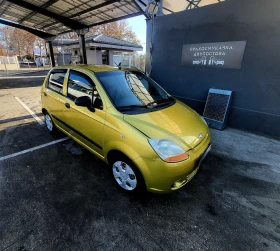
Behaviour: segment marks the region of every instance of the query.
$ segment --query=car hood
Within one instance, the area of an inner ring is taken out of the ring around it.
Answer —
[[[208,134],[208,127],[202,120],[199,115],[186,105],[180,101],[176,101],[175,105],[156,111],[142,114],[130,115],[124,114],[124,120],[140,131],[146,135],[150,138],[157,139],[168,139],[176,142],[180,142],[180,145],[185,145],[185,149],[189,149],[193,148],[201,142]],[[199,137],[200,133],[204,135],[200,139]]]

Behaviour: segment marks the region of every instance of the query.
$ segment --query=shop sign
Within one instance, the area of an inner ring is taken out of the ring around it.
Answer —
[[[223,68],[240,69],[242,62],[245,49],[246,45],[246,41],[234,41],[230,42],[207,43],[199,44],[187,44],[183,45],[181,64],[188,67],[202,67]]]

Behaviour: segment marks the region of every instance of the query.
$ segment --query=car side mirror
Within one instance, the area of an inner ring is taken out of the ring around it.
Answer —
[[[95,107],[93,108],[102,109],[103,109],[103,103],[100,97],[98,95],[97,97],[95,97],[93,106]]]
[[[90,107],[91,105],[91,99],[87,96],[80,96],[82,97],[77,97],[74,102],[76,104],[74,105],[85,107]]]

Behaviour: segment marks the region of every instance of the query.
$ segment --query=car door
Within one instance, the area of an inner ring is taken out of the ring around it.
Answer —
[[[57,124],[61,127],[64,128],[63,124],[60,122],[64,120],[65,98],[66,98],[64,94],[66,89],[65,84],[66,86],[66,79],[67,69],[53,69],[50,73],[45,88],[43,92],[44,97],[44,102],[46,105],[45,109],[46,108],[48,112],[54,120],[56,124]]]
[[[103,156],[103,132],[105,120],[105,111],[101,108],[96,108],[92,109],[75,105],[75,99],[84,96],[88,96],[93,102],[93,93],[97,94],[96,87],[91,77],[85,73],[75,70],[71,69],[69,73],[67,84],[67,101],[65,105],[66,109],[65,110],[65,122],[68,128],[68,132],[77,139],[83,144],[87,146],[96,153]]]

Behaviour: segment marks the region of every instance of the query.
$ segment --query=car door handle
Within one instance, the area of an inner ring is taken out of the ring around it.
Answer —
[[[65,103],[65,107],[69,109],[70,108],[70,104],[69,103]]]
[[[45,92],[43,92],[44,96],[47,96],[47,93]]]

